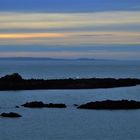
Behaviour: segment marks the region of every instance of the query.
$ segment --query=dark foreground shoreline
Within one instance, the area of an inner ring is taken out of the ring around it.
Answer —
[[[118,79],[112,78],[90,78],[72,79],[73,78],[65,79],[52,79],[48,80],[40,79],[24,79],[17,73],[13,73],[15,74],[7,75],[5,76],[0,78],[0,89],[1,91],[12,90],[29,90],[46,89],[89,89],[106,88],[124,87],[126,87],[140,85],[140,79],[132,78],[122,78]]]

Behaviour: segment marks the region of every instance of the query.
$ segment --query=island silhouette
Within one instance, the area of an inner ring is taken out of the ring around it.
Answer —
[[[106,88],[125,87],[131,86],[135,86],[140,84],[140,79],[134,78],[121,78],[117,79],[113,78],[82,78],[74,79],[76,78],[60,79],[23,79],[22,76],[17,73],[12,73],[14,74],[6,75],[0,78],[0,90],[28,90],[47,89],[89,89]]]

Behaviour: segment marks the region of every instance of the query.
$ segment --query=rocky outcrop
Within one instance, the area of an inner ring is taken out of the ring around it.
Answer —
[[[1,80],[4,81],[22,81],[23,80],[21,76],[17,73],[12,73],[14,74],[3,76],[5,77],[1,77]]]
[[[15,108],[21,108],[19,106],[15,106]]]
[[[23,117],[17,113],[11,112],[9,113],[2,113],[0,116],[3,117],[14,118]]]
[[[28,102],[22,105],[21,106],[29,108],[66,108],[66,105],[64,104],[54,104],[52,103],[46,104],[40,101],[35,101],[31,102]]]
[[[31,108],[42,108],[46,106],[47,105],[40,101],[35,101],[31,102],[27,102],[24,104],[20,106]]]
[[[104,100],[106,101],[101,101],[91,102],[84,104],[81,105],[77,108],[80,109],[108,109],[115,110],[119,109],[117,110],[126,109],[140,109],[140,103],[139,101],[127,100],[111,101],[113,100]]]

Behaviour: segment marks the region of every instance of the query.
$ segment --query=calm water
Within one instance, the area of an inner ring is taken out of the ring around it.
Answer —
[[[40,78],[55,78],[82,77],[133,77],[140,78],[140,61],[0,61],[0,76],[2,76],[6,74],[11,73],[17,72],[21,74],[24,78],[33,78],[31,77]]]
[[[10,91],[0,91],[0,113],[14,111],[19,113],[24,117],[16,119],[10,119],[0,118],[0,140],[140,140],[140,135],[139,131],[140,129],[140,110],[126,110],[116,111],[108,110],[110,111],[84,110],[79,110],[74,107],[73,104],[80,104],[85,103],[89,101],[93,101],[109,99],[117,100],[120,99],[131,99],[140,101],[140,86],[136,86],[134,87],[106,89],[82,90],[54,90]],[[59,62],[53,61],[10,61],[0,61],[0,76],[10,73],[17,72],[21,74],[25,78],[29,78],[33,77],[40,78],[56,78],[79,77],[131,77],[140,78],[140,62],[136,61],[63,61]],[[68,107],[65,109],[29,109],[21,107],[22,108],[15,108],[16,105],[20,105],[28,101],[34,101],[34,100],[57,103],[66,103]]]

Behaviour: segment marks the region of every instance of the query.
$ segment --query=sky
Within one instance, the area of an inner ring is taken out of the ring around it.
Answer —
[[[109,59],[123,59],[140,60],[140,0],[23,0],[0,0],[0,57],[41,57],[64,58],[86,58]]]

